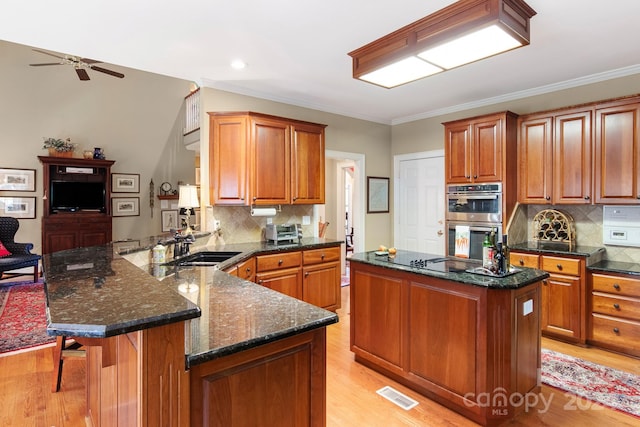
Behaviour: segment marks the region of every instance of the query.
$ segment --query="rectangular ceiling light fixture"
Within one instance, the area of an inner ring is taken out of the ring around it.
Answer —
[[[353,60],[353,77],[387,88],[391,88],[529,44],[530,38],[530,19],[537,13],[522,0],[461,0],[349,53]]]

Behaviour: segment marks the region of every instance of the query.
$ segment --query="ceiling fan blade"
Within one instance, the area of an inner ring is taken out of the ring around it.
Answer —
[[[63,63],[61,62],[55,62],[53,63],[44,63],[28,64],[31,66],[42,66],[59,65],[63,65]]]
[[[124,74],[110,70],[101,67],[93,66],[92,65],[91,69],[104,73],[108,74],[112,76],[120,78],[124,78]]]
[[[79,61],[88,64],[92,64],[101,63],[102,61],[95,60],[87,58],[79,58]]]
[[[52,56],[60,59],[64,59],[64,57],[54,54],[44,51],[38,49],[34,49],[32,50],[43,54],[44,54]]]
[[[86,70],[82,68],[76,68],[75,70],[80,80],[85,80],[83,81],[90,80],[89,76]]]

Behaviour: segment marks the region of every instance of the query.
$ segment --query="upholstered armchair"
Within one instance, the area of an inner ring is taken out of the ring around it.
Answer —
[[[41,256],[30,252],[33,248],[33,243],[18,243],[14,241],[14,237],[19,227],[19,223],[17,219],[10,217],[0,217],[0,243],[12,254],[0,257],[0,277],[3,278],[19,276],[25,273],[4,273],[7,271],[11,271],[28,267],[34,267],[33,274],[34,282],[38,280],[39,276],[39,271],[38,267]]]

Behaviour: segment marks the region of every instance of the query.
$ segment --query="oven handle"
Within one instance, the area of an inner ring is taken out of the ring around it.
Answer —
[[[493,228],[497,228],[499,226],[497,225],[495,226],[470,226],[470,231],[490,232]],[[455,230],[456,225],[449,225],[449,230]]]
[[[488,200],[497,199],[499,195],[495,194],[488,194],[484,196],[475,195],[471,196],[458,193],[448,194],[449,199],[453,199],[458,198],[462,199],[481,200]]]

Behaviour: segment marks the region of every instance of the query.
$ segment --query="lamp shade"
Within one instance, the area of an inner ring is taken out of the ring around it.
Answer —
[[[197,190],[196,186],[184,185],[179,187],[179,194],[178,207],[183,208],[190,208],[199,207],[199,202],[198,197]]]

